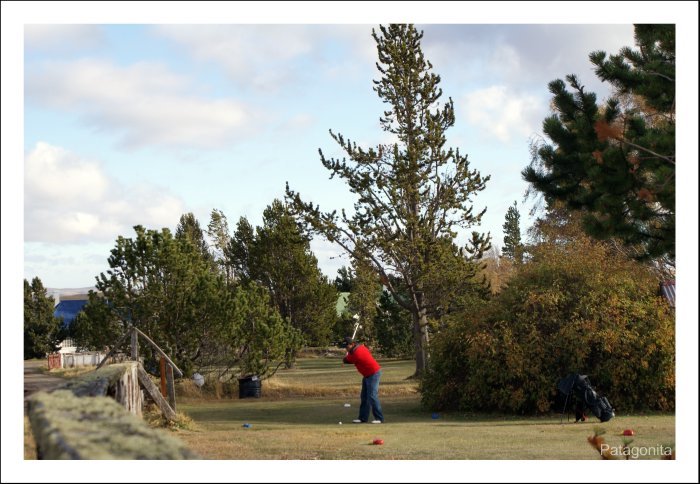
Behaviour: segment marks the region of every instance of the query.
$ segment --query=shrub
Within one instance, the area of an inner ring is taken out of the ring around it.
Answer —
[[[541,244],[532,250],[533,258],[522,266],[500,295],[473,312],[456,317],[433,340],[431,366],[421,384],[423,404],[431,409],[490,410],[525,414],[544,413],[553,409],[557,381],[572,372],[588,375],[597,392],[607,397],[617,411],[672,410],[675,406],[675,333],[673,309],[657,294],[658,283],[645,266],[611,252],[605,244],[581,238],[562,242]]]

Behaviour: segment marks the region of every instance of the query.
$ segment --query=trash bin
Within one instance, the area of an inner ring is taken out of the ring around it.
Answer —
[[[243,378],[239,378],[239,399],[248,398],[260,398],[261,394],[261,380],[256,376],[251,376]]]

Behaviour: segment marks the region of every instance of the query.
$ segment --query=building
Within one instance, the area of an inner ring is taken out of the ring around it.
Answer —
[[[63,321],[63,328],[68,328],[88,301],[88,294],[71,294],[69,295],[63,295],[59,296],[59,301],[54,310],[54,316],[61,318]],[[59,353],[72,353],[76,352],[77,348],[73,340],[69,337],[62,341],[60,345]]]

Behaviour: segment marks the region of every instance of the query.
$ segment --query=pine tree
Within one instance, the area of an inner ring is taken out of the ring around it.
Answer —
[[[520,214],[517,208],[517,202],[514,202],[513,206],[509,207],[505,217],[505,222],[503,226],[504,234],[504,244],[502,252],[503,256],[508,257],[512,260],[522,263],[523,248],[521,240],[520,221]]]
[[[343,266],[337,271],[337,275],[334,284],[339,292],[349,292],[352,290],[354,277],[352,269],[345,266]]]
[[[568,209],[582,211],[584,227],[588,234],[600,239],[617,238],[630,247],[639,248],[639,259],[667,258],[675,262],[675,27],[671,25],[635,25],[635,40],[638,50],[624,47],[618,55],[608,56],[603,52],[592,52],[589,57],[596,68],[597,77],[615,87],[615,95],[603,106],[598,106],[595,94],[586,92],[575,75],[565,77],[573,91],[569,91],[562,80],[551,81],[549,88],[553,95],[554,114],[544,120],[543,129],[553,144],[533,145],[533,161],[523,172],[524,179],[532,184],[532,189],[542,193],[549,206],[556,200],[565,202]]]
[[[374,327],[378,346],[382,356],[394,358],[406,358],[414,355],[414,342],[411,313],[399,304],[396,301],[389,291],[382,289],[378,302],[377,313],[374,320]],[[398,278],[394,278],[394,286],[404,295],[408,293]]]
[[[215,260],[224,274],[228,283],[233,282],[233,268],[227,262],[226,252],[231,238],[227,219],[223,212],[217,209],[213,209],[211,213],[211,218],[207,228],[207,234],[213,243],[211,248],[213,256]]]
[[[368,260],[360,258],[353,258],[352,264],[354,276],[353,281],[353,287],[348,299],[347,310],[350,315],[358,315],[362,329],[358,334],[358,338],[369,346],[374,346],[377,341],[377,336],[374,324],[374,320],[377,315],[377,306],[382,290],[382,286],[376,271],[372,267],[371,263]]]
[[[24,358],[43,358],[49,353],[56,351],[63,336],[62,323],[61,319],[54,316],[54,298],[48,295],[40,278],[35,277],[30,284],[25,278],[24,283]]]
[[[317,232],[339,245],[351,255],[360,248],[363,257],[369,259],[396,301],[412,314],[416,354],[416,377],[423,372],[428,363],[429,317],[437,306],[426,287],[439,287],[438,279],[461,264],[462,250],[453,242],[458,228],[466,229],[479,223],[484,211],[474,214],[471,199],[485,187],[488,177],[482,178],[478,171],[470,170],[467,158],[457,149],[445,148],[446,132],[455,122],[454,107],[452,99],[441,105],[440,77],[432,72],[432,65],[425,58],[421,48],[422,33],[413,26],[393,24],[371,33],[377,44],[379,80],[374,81],[374,90],[388,107],[380,118],[381,129],[397,138],[397,143],[364,149],[339,134],[330,134],[351,160],[327,159],[319,149],[322,164],[335,175],[346,181],[350,190],[358,196],[354,214],[321,212],[318,206],[302,201],[300,195],[287,187],[287,196],[300,216]],[[475,254],[482,253],[491,237],[476,234],[469,249]],[[405,297],[394,287],[389,276],[397,274],[408,289]],[[436,260],[442,264],[440,272],[433,270]]]
[[[204,237],[204,233],[196,217],[191,213],[186,213],[181,216],[177,227],[176,228],[175,238],[181,240],[187,238],[202,255],[206,259],[213,263],[213,256],[209,251],[209,247]]]
[[[235,267],[243,283],[255,282],[268,289],[271,302],[279,311],[282,317],[290,321],[295,328],[300,329],[308,344],[323,345],[329,342],[336,315],[337,290],[320,271],[317,260],[311,251],[309,238],[305,235],[286,205],[277,199],[272,204],[266,208],[263,214],[263,225],[256,227],[255,232],[245,217],[241,219],[230,245],[231,265]]]
[[[233,268],[233,276],[237,281],[246,282],[250,281],[252,277],[250,272],[253,265],[252,255],[251,253],[255,239],[255,233],[254,229],[246,217],[241,217],[238,222],[234,234],[230,240],[225,251],[226,265]]]
[[[230,301],[222,278],[213,270],[209,251],[203,253],[201,231],[191,230],[199,227],[194,217],[183,216],[175,237],[167,227],[159,231],[135,225],[136,238],[118,237],[108,261],[110,270],[98,276],[96,286],[104,298],[91,297],[84,310],[88,318],[75,325],[75,332],[91,339],[81,342],[87,346],[114,344],[118,337],[109,341],[103,341],[99,334],[123,335],[131,324],[150,336],[175,362],[188,375],[202,355],[202,348],[212,329],[227,324]],[[155,365],[156,356],[150,347],[145,346],[141,350],[149,365]]]
[[[267,294],[261,295],[261,288],[254,285],[232,287],[226,284],[223,274],[213,271],[209,254],[202,253],[198,237],[190,237],[184,227],[195,227],[190,218],[183,226],[179,236],[173,236],[169,229],[149,230],[141,226],[134,227],[136,238],[118,237],[108,261],[111,269],[98,276],[96,288],[104,295],[100,298],[93,291],[84,309],[85,315],[76,319],[73,329],[82,346],[101,348],[105,345],[114,345],[132,324],[149,335],[174,361],[185,374],[191,374],[196,368],[211,367],[219,369],[230,376],[232,371],[255,371],[261,377],[274,374],[275,362],[282,363],[288,351],[298,349],[299,333],[280,317],[279,312],[271,305]],[[149,344],[139,348],[148,368],[157,369],[155,355]]]

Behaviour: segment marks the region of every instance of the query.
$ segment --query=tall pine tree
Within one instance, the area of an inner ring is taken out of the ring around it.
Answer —
[[[287,196],[296,210],[313,229],[348,252],[369,260],[397,302],[412,314],[417,376],[424,371],[428,363],[429,317],[439,304],[431,299],[432,289],[440,286],[439,279],[457,269],[462,283],[467,284],[475,273],[462,270],[462,251],[454,242],[458,228],[466,229],[479,223],[484,212],[473,213],[472,198],[483,189],[488,178],[469,168],[469,161],[458,149],[446,148],[446,132],[455,122],[453,100],[441,104],[440,77],[432,72],[432,65],[425,58],[421,48],[422,34],[412,25],[392,24],[372,33],[377,45],[379,80],[374,81],[374,90],[388,108],[380,118],[381,129],[397,138],[397,143],[366,149],[331,131],[331,135],[350,159],[327,159],[319,149],[323,166],[347,183],[350,190],[358,196],[354,214],[324,212],[287,187]],[[479,256],[488,245],[489,237],[473,232],[469,253]],[[402,295],[391,281],[390,275],[398,275],[407,289],[407,295]],[[436,260],[441,271],[434,270]]]
[[[504,245],[502,250],[502,254],[510,259],[518,262],[522,262],[523,248],[521,240],[520,219],[520,214],[517,208],[517,202],[514,202],[514,206],[509,207],[505,217],[505,222],[503,226],[504,234]]]
[[[553,95],[554,114],[544,120],[543,130],[552,143],[533,146],[533,161],[523,172],[523,177],[537,191],[542,193],[550,206],[556,201],[563,201],[568,209],[584,212],[583,224],[587,233],[600,239],[616,238],[637,249],[639,259],[667,258],[672,263],[675,258],[675,25],[635,25],[636,50],[628,47],[609,57],[603,52],[592,52],[589,57],[599,78],[613,85],[616,94],[603,106],[598,106],[594,93],[586,92],[574,74],[566,77],[572,91],[560,80],[551,81],[549,88]]]

